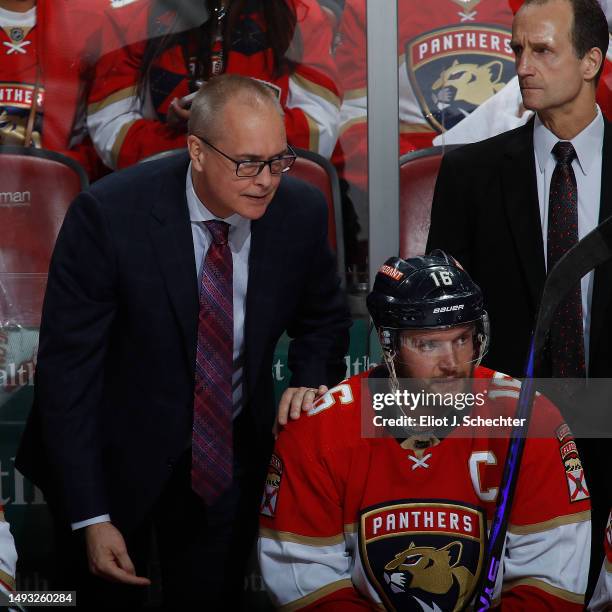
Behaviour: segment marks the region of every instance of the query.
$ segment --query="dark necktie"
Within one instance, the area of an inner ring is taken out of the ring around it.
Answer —
[[[547,246],[547,265],[549,272],[558,260],[573,246],[578,242],[578,206],[576,178],[571,165],[576,153],[571,142],[560,141],[553,147],[552,152],[557,161],[550,183]],[[581,287],[579,282],[559,306],[551,328],[550,339],[550,357],[553,377],[576,378],[585,377],[585,361],[582,313]]]
[[[192,447],[192,488],[210,506],[232,483],[233,463],[232,396],[233,352],[233,276],[232,256],[228,241],[229,224],[221,221],[206,221],[206,225],[213,239],[204,259],[200,280],[199,300],[200,304],[196,360]]]

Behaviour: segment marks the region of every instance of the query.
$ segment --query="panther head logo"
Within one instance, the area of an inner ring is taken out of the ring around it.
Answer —
[[[497,59],[481,66],[473,63],[461,63],[456,59],[451,66],[443,71],[437,80],[432,84],[433,98],[439,109],[446,105],[456,105],[461,106],[462,101],[471,107],[478,106],[504,87],[505,83],[501,79],[503,72],[503,63]]]

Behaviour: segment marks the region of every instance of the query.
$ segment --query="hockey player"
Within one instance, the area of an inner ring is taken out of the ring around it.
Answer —
[[[385,365],[344,381],[317,401],[308,413],[281,431],[271,461],[262,501],[259,555],[264,581],[277,605],[294,609],[339,610],[378,609],[442,611],[463,610],[470,604],[482,573],[488,523],[493,515],[511,430],[505,425],[479,431],[474,421],[514,416],[521,382],[478,365],[487,348],[489,331],[480,291],[457,262],[439,250],[427,256],[406,260],[391,257],[379,271],[367,304],[381,341]],[[503,566],[498,574],[494,602],[505,610],[582,610],[587,579],[590,532],[589,495],[571,433],[554,406],[539,394],[536,399],[507,531]],[[402,410],[382,400],[381,390],[393,395],[418,386],[425,390],[466,398],[469,391],[480,401],[461,411],[438,404],[423,412]],[[391,415],[397,417],[393,428],[380,427],[372,434],[372,425]]]

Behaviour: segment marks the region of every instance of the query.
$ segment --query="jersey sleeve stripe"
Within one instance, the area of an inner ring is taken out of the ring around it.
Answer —
[[[320,137],[319,126],[315,120],[311,116],[306,113],[304,113],[308,127],[309,135],[309,150],[317,152],[320,152]]]
[[[346,588],[354,588],[350,579],[343,579],[327,585],[295,601],[280,607],[279,610],[286,612],[291,612],[305,607],[315,602],[320,599],[340,590]]]
[[[89,115],[99,112],[108,106],[116,102],[129,98],[136,98],[137,88],[136,86],[130,86],[113,93],[107,97],[99,101],[88,104],[87,111]]]
[[[524,578],[516,581],[503,583],[502,592],[507,592],[518,587],[523,586],[533,587],[556,597],[575,604],[584,604],[585,599],[584,594],[579,594],[556,587],[536,578]]]
[[[276,531],[265,527],[261,527],[259,532],[261,537],[271,539],[276,541],[289,542],[311,546],[332,546],[344,543],[345,539],[343,533],[327,537],[314,537],[301,535],[290,532],[280,531]]]
[[[347,100],[362,99],[367,102],[367,88],[363,87],[355,89],[347,90],[344,94],[343,99],[346,103]]]
[[[15,579],[11,576],[7,572],[0,570],[0,582],[5,585],[8,589],[13,590],[15,589]]]
[[[358,117],[350,120],[343,124],[340,130],[340,137],[347,131],[351,128],[357,125],[365,125],[367,121],[366,117],[364,116],[362,117]]]
[[[508,532],[506,538],[507,550],[513,551],[505,557],[503,563],[505,585],[523,584],[540,588],[540,583],[547,585],[547,593],[554,595],[561,594],[562,598],[572,602],[584,596],[587,584],[590,544],[590,522],[586,521],[556,527],[547,531],[519,535]],[[529,583],[533,578],[538,581],[535,586]],[[576,547],[576,542],[582,542],[584,547]]]
[[[511,524],[507,527],[509,532],[518,535],[537,533],[550,530],[563,525],[568,525],[576,523],[586,522],[590,521],[591,515],[590,509],[585,511],[568,515],[556,517],[552,519],[538,523],[526,525],[517,525]]]
[[[340,108],[341,102],[340,98],[327,88],[321,85],[315,83],[298,73],[294,73],[291,77],[291,80],[301,89],[302,89],[318,98],[325,100],[334,106],[338,109]]]

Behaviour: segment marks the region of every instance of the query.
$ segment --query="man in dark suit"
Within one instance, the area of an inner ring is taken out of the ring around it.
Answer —
[[[239,599],[245,566],[253,542],[275,415],[271,367],[276,341],[285,330],[290,335],[289,366],[293,375],[283,405],[310,404],[319,386],[343,379],[350,320],[327,241],[327,206],[321,194],[303,182],[282,175],[295,159],[286,139],[281,108],[267,86],[234,74],[209,81],[192,103],[187,154],[147,163],[105,178],[77,198],[67,214],[52,258],[42,320],[34,405],[19,452],[17,467],[44,491],[59,528],[74,534],[59,541],[70,548],[66,570],[77,574],[63,584],[78,587],[87,607],[110,609],[119,602],[142,603],[151,533],[155,534],[160,560],[164,602],[173,609],[205,602],[213,609]]]
[[[524,107],[536,111],[536,118],[524,126],[489,139],[451,151],[443,159],[434,196],[427,250],[441,247],[462,262],[482,288],[494,331],[486,365],[514,376],[521,376],[547,270],[571,244],[561,242],[574,231],[573,244],[612,213],[612,126],[605,121],[595,101],[595,92],[608,44],[607,21],[596,0],[527,0],[514,19],[512,41]],[[562,335],[579,357],[555,370],[555,363],[571,354],[569,345],[551,351],[548,373],[563,376],[564,367],[574,376],[609,377],[612,373],[612,265],[605,265],[582,279],[572,307],[559,312],[557,319],[562,325],[569,321],[568,311],[577,312],[575,328],[560,330]],[[582,449],[594,508],[594,538],[603,524],[611,499],[603,447],[591,442]],[[559,188],[557,178],[562,171],[567,179],[568,191]],[[563,162],[557,152],[561,147],[570,150],[569,161]],[[566,224],[570,207],[575,217]]]

